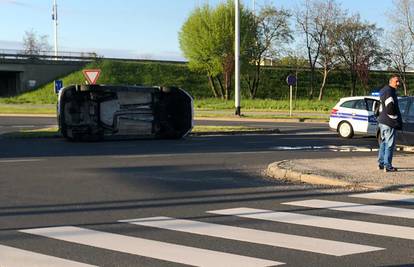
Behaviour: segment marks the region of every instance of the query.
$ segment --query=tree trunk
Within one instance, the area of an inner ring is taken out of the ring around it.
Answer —
[[[323,98],[324,88],[326,84],[327,78],[329,72],[326,67],[324,68],[323,77],[322,83],[321,85],[318,99],[320,102]]]
[[[223,85],[221,80],[219,76],[216,76],[216,78],[219,84],[220,88],[220,96],[223,100],[225,95]]]
[[[209,83],[213,93],[214,97],[217,98],[219,97],[216,87],[215,83],[214,82],[214,78],[210,75],[208,75],[208,77]]]
[[[226,72],[225,75],[225,99],[228,100],[230,99],[230,89],[232,86],[232,80],[231,82],[232,77],[232,73],[230,72]]]
[[[256,66],[256,70],[254,80],[254,85],[253,90],[254,88],[254,93],[252,97],[253,100],[256,97],[260,81],[260,78],[261,68],[260,64],[257,64]]]
[[[408,88],[406,76],[406,75],[405,71],[401,76],[402,76],[402,82],[404,90],[404,95],[407,96],[408,94]]]
[[[351,70],[351,96],[354,96],[355,94],[356,85],[357,75],[354,70]]]
[[[250,98],[253,98],[253,87],[252,83],[253,84],[251,76],[249,74],[245,75],[248,77],[244,78],[244,80],[246,83],[248,87],[249,93]]]
[[[314,80],[315,68],[313,67],[311,68],[310,77],[310,84],[309,99],[312,99],[313,97],[313,92]]]

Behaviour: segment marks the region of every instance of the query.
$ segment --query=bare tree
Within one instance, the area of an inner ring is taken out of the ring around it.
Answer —
[[[414,63],[414,53],[413,49],[414,41],[414,1],[410,0],[394,0],[394,10],[388,15],[395,28],[389,34],[387,50],[388,61],[390,62],[391,68],[398,72],[404,88],[404,94],[408,95],[408,87],[406,73],[408,67]]]
[[[310,70],[310,82],[309,97],[313,99],[314,89],[314,85],[317,63],[321,53],[323,40],[326,36],[332,18],[331,13],[330,7],[337,6],[333,0],[304,0],[302,7],[298,9],[295,16],[298,28],[303,36],[306,47]]]
[[[323,99],[324,91],[327,80],[329,73],[337,67],[341,62],[340,58],[338,54],[336,43],[337,43],[336,38],[338,38],[337,32],[339,23],[343,20],[345,16],[345,12],[341,10],[340,6],[334,1],[329,0],[323,2],[315,3],[318,9],[324,11],[325,15],[319,23],[326,28],[325,32],[320,36],[320,55],[317,60],[317,64],[319,65],[322,76],[322,81],[320,85],[319,94],[318,100],[320,101]]]
[[[394,23],[398,25],[402,26],[402,28],[407,30],[410,34],[413,39],[414,39],[414,1],[412,0],[395,0],[393,1],[395,10],[390,14],[389,15],[389,16]],[[396,14],[398,15],[393,15]]]
[[[48,36],[46,35],[39,35],[32,29],[30,30],[25,32],[25,34],[23,38],[24,52],[25,54],[30,55],[39,55],[42,53],[40,52],[50,51],[51,47],[48,42]]]
[[[408,67],[414,63],[414,42],[410,35],[407,35],[404,29],[400,27],[400,28],[392,30],[389,34],[388,42],[387,53],[387,58],[391,68],[398,72],[403,85],[404,90],[404,94],[407,95],[408,93],[407,75],[407,71]]]
[[[284,44],[292,40],[291,31],[288,21],[291,15],[285,10],[281,9],[279,10],[274,7],[269,5],[261,8],[258,15],[254,17],[254,25],[252,29],[255,33],[249,48],[247,50],[248,55],[247,58],[253,65],[253,71],[251,71],[245,76],[245,80],[248,86],[250,95],[251,98],[255,98],[260,82],[261,64],[265,57],[273,58],[279,51]]]
[[[362,23],[359,15],[355,15],[346,19],[339,25],[337,33],[337,44],[338,54],[341,58],[344,64],[349,68],[351,80],[351,95],[352,97],[355,93],[357,79],[358,77],[366,88],[369,72],[370,68],[380,63],[383,59],[383,54],[380,47],[378,38],[381,34],[382,30],[377,28],[375,24]]]

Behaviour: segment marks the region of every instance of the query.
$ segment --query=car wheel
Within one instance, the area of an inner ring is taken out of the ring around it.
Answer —
[[[342,122],[338,127],[338,134],[343,138],[352,138],[354,134],[354,132],[352,126],[347,122]]]

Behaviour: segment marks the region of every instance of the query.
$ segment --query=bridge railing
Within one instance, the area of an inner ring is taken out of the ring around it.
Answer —
[[[88,61],[95,60],[100,58],[96,53],[92,52],[77,52],[59,51],[56,57],[54,51],[30,51],[30,52],[23,50],[4,49],[0,49],[0,59],[31,60],[50,60],[73,61]]]

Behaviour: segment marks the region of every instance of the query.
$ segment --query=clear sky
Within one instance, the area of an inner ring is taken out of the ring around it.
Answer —
[[[183,59],[178,42],[178,32],[191,11],[198,5],[208,2],[212,5],[224,0],[67,0],[57,0],[59,13],[59,46],[61,51],[94,52],[109,57],[144,58],[179,60]],[[53,46],[53,25],[51,14],[53,0],[0,0],[0,49],[21,49],[24,32],[33,29],[38,35],[49,35],[49,44]],[[387,29],[388,25],[388,20],[385,14],[392,6],[392,0],[337,0],[351,13],[359,12],[364,20],[375,23],[380,27]],[[256,0],[257,6],[269,3],[291,9],[299,6],[301,0]],[[247,7],[252,7],[253,0],[241,0]]]

